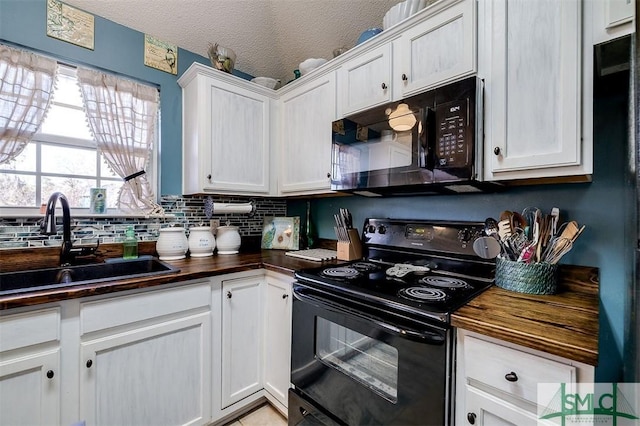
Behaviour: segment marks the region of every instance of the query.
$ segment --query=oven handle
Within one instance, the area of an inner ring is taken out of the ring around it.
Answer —
[[[293,288],[293,294],[295,298],[304,303],[308,303],[319,308],[324,308],[328,307],[340,312],[346,314],[368,321],[372,322],[386,331],[406,339],[417,341],[428,344],[443,344],[445,341],[445,336],[441,334],[433,332],[417,330],[409,328],[400,328],[374,317],[355,310],[349,309],[337,303],[325,298],[307,294],[297,288]]]

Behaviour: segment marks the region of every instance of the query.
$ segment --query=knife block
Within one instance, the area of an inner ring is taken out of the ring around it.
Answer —
[[[357,229],[347,229],[349,241],[337,241],[337,259],[342,260],[356,260],[362,258],[362,246],[359,237],[359,233]]]

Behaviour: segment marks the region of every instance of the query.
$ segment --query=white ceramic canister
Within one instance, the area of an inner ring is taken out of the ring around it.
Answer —
[[[225,226],[221,226],[217,228],[217,240],[218,254],[234,254],[238,253],[241,243],[241,239],[238,228],[237,226],[232,226],[229,225]]]
[[[190,232],[188,240],[188,245],[191,257],[201,257],[212,256],[216,243],[214,236],[211,232],[211,228],[207,226],[203,226],[199,227],[194,227],[190,228]]]
[[[156,243],[156,250],[161,260],[173,260],[184,259],[188,248],[188,241],[185,233],[185,229],[181,227],[169,227],[160,229],[159,237]]]

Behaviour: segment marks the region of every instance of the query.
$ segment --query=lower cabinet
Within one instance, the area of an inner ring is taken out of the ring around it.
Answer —
[[[232,420],[234,416],[267,399],[286,417],[290,370],[291,320],[291,277],[270,271],[252,270],[147,289],[82,299],[74,299],[42,307],[0,311],[0,425],[68,425],[84,421],[88,425],[201,425]]]
[[[537,351],[463,330],[457,330],[456,366],[456,405],[455,413],[457,425],[484,425],[488,426],[501,425],[534,426],[538,424],[537,408],[539,384],[556,384],[565,383],[568,388],[575,388],[578,383],[592,383],[594,379],[594,367],[581,363]]]
[[[210,284],[205,281],[188,286],[86,303],[81,307],[80,394],[80,418],[90,425],[145,424],[196,425],[209,423],[211,415],[210,392],[211,385],[210,356],[211,341]],[[138,309],[130,311],[135,305]]]
[[[55,425],[60,423],[60,351],[59,340],[60,318],[59,309],[54,308],[23,314],[9,315],[0,317],[0,424],[17,426],[46,425]]]
[[[290,386],[291,340],[292,291],[291,286],[291,279],[284,276],[280,276],[267,272],[265,283],[265,301],[266,305],[264,325],[265,329],[264,372],[264,387],[267,393],[267,398],[278,408],[283,412],[287,406],[288,390]]]
[[[227,280],[222,281],[222,291],[223,295],[222,306],[222,404],[223,409],[262,389],[263,385],[262,353],[263,343],[263,316],[262,287],[263,278],[262,274],[250,277]]]

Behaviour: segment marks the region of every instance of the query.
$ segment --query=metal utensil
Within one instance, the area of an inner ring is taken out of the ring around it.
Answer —
[[[497,257],[502,251],[502,247],[498,240],[493,237],[480,237],[475,240],[473,244],[473,248],[475,253],[480,257],[486,259],[492,259]]]

